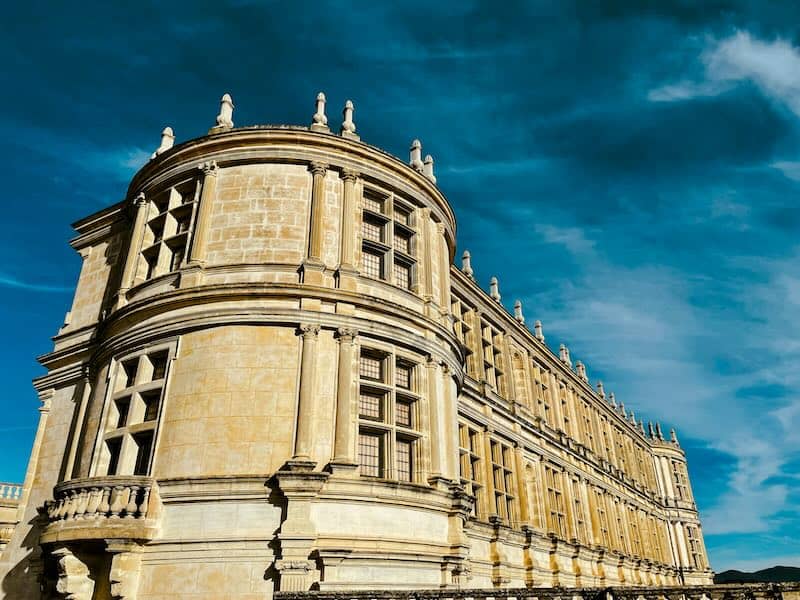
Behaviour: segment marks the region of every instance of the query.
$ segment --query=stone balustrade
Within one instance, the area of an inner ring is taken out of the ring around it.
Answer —
[[[150,495],[153,484],[152,477],[103,477],[68,481],[57,486],[54,491],[55,501],[47,505],[47,514],[50,521],[77,519],[108,518],[147,518]]]
[[[462,589],[347,591],[280,592],[274,594],[275,600],[800,600],[800,582],[794,583],[748,584],[732,584],[700,586],[589,588],[562,588],[482,589]]]
[[[106,536],[137,539],[152,538],[158,505],[157,488],[154,478],[134,476],[111,476],[70,480],[54,487],[54,500],[47,503],[43,510],[50,523],[41,537],[45,540],[58,539],[89,539]]]
[[[23,489],[22,485],[3,482],[0,482],[0,500],[15,500],[17,501],[21,499]]]

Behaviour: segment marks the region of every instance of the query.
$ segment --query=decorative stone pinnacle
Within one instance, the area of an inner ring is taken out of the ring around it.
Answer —
[[[516,321],[523,325],[525,324],[525,320],[522,309],[522,304],[520,300],[516,300],[514,306],[514,317]]]
[[[434,161],[431,155],[429,154],[425,156],[423,164],[423,173],[431,182],[435,184],[437,180],[434,174]]]
[[[561,343],[559,349],[559,357],[561,361],[571,367],[572,366],[569,354],[569,351],[565,344]]]
[[[424,165],[421,154],[422,150],[422,146],[421,142],[417,139],[412,141],[410,149],[410,159],[409,164],[416,170],[422,172],[424,169]]]
[[[588,379],[585,365],[580,361],[576,361],[575,365],[577,374],[579,378],[583,380],[584,382],[588,382]]]
[[[604,385],[602,381],[598,381],[596,385],[597,392],[600,397],[604,399],[605,399],[606,395],[604,389]],[[612,400],[613,398],[613,392],[612,394]]]
[[[220,111],[216,119],[216,128],[232,128],[233,126],[232,116],[234,107],[230,94],[226,93],[222,97],[220,103]]]
[[[499,303],[501,301],[501,297],[499,291],[499,284],[497,278],[493,276],[490,280],[490,297]]]
[[[322,131],[327,132],[329,131],[327,118],[325,114],[325,110],[326,98],[324,92],[319,92],[316,98],[316,111],[312,118],[311,131]]]
[[[542,342],[546,341],[545,340],[545,336],[543,335],[543,331],[542,324],[540,320],[536,320],[534,324],[534,334],[536,338]]]
[[[656,434],[658,439],[662,441],[664,440],[664,437],[662,432],[661,425],[658,421],[656,424]]]
[[[462,255],[462,265],[461,269],[464,274],[472,280],[474,274],[471,265],[471,256],[469,251],[465,250]]]
[[[174,146],[175,136],[171,127],[167,126],[163,130],[161,134],[161,139],[159,147],[155,151],[151,156],[151,160],[152,159],[166,151],[170,149]]]
[[[340,131],[340,134],[345,137],[349,137],[355,139],[359,139],[359,137],[356,133],[356,127],[353,120],[354,106],[351,100],[348,99],[343,110],[343,120]]]

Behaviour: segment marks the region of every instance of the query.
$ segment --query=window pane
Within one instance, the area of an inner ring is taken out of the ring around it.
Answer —
[[[394,263],[394,275],[395,285],[396,285],[404,289],[410,289],[410,268],[402,264]]]
[[[145,406],[143,422],[155,421],[158,415],[160,396],[160,390],[153,390],[153,391],[142,393],[141,396]]]
[[[360,433],[358,450],[359,454],[359,461],[362,475],[376,477],[382,476],[382,468],[380,456],[381,454],[381,437],[377,435]]]
[[[360,357],[359,366],[359,374],[361,378],[369,379],[378,381],[382,381],[382,370],[383,360],[379,357],[362,354]]]
[[[406,389],[411,389],[411,376],[412,366],[405,364],[399,362],[396,366],[395,377],[395,385]]]
[[[359,397],[359,416],[370,419],[382,420],[382,407],[383,395],[367,392],[362,390]]]
[[[153,381],[164,378],[167,364],[167,352],[162,352],[148,357],[153,367],[152,378]]]
[[[396,423],[398,425],[410,428],[412,426],[411,409],[411,404],[406,402],[397,402],[395,411]]]
[[[383,278],[383,255],[374,253],[367,250],[362,251],[362,271],[365,276],[377,279]]]
[[[394,249],[401,252],[406,254],[410,254],[410,241],[409,237],[405,235],[395,231],[395,233],[393,240]]]
[[[382,242],[382,225],[366,219],[362,222],[362,235],[364,239],[370,240],[378,242]]]
[[[134,436],[134,440],[137,446],[137,454],[134,475],[147,475],[150,467],[150,457],[153,439],[153,431],[138,434]]]
[[[396,440],[396,462],[398,479],[402,481],[412,481],[412,458],[411,454],[412,446],[411,442],[400,440]]]
[[[122,441],[121,436],[116,438],[113,438],[106,441],[106,445],[109,452],[109,460],[107,472],[107,475],[116,475],[118,467]]]
[[[383,201],[377,198],[371,196],[365,195],[363,199],[364,207],[366,209],[378,213],[383,213]]]
[[[119,428],[125,427],[127,420],[129,410],[130,402],[130,397],[126,397],[115,400],[118,416],[116,427]]]

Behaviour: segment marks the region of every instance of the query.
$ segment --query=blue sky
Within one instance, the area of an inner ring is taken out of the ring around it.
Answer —
[[[0,87],[5,90],[1,119],[5,233],[0,239],[0,333],[4,388],[0,480],[21,481],[39,413],[30,379],[41,372],[34,357],[47,351],[70,303],[80,263],[68,245],[71,222],[121,199],[131,176],[157,145],[162,127],[173,126],[178,142],[204,134],[212,124],[222,92],[234,95],[236,124],[309,123],[319,89],[329,95],[329,119],[336,127],[344,100],[353,99],[361,138],[404,158],[415,136],[436,159],[437,178],[458,214],[459,253],[468,248],[481,283],[496,275],[507,306],[521,298],[528,320],[542,319],[549,344],[568,343],[573,357],[638,415],[676,427],[687,454],[713,568],[758,568],[778,563],[800,566],[800,368],[800,197],[800,5],[794,2],[567,2],[330,3],[306,2],[137,3],[115,8],[106,3],[15,3],[6,8],[0,27]]]

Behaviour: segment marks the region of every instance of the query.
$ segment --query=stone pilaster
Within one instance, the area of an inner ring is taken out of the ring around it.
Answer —
[[[322,261],[323,241],[323,214],[325,186],[325,178],[329,165],[314,160],[309,166],[312,176],[312,186],[310,208],[310,217],[309,240],[307,256],[303,263],[303,282],[315,285],[322,285],[325,267]]]
[[[340,263],[337,270],[338,287],[349,291],[355,291],[357,278],[359,272],[355,264],[356,236],[355,226],[357,215],[357,182],[359,174],[355,170],[344,168],[341,173],[343,184],[343,191],[340,248]]]
[[[315,375],[318,350],[317,346],[320,326],[316,324],[301,325],[302,339],[302,349],[297,416],[297,426],[294,455],[291,462],[298,463],[306,463],[310,471],[316,464],[312,459],[312,451],[314,432],[315,395]]]
[[[148,203],[143,193],[139,193],[134,200],[135,213],[128,251],[125,262],[116,304],[117,307],[124,305],[127,300],[127,293],[134,284],[137,263],[142,244],[145,224],[147,219],[148,208]]]
[[[338,474],[355,474],[357,466],[354,453],[354,445],[356,422],[354,412],[356,387],[355,383],[354,362],[357,332],[355,329],[343,328],[338,330],[339,350],[337,384],[337,398],[334,449],[334,455],[330,465],[331,472]]]

